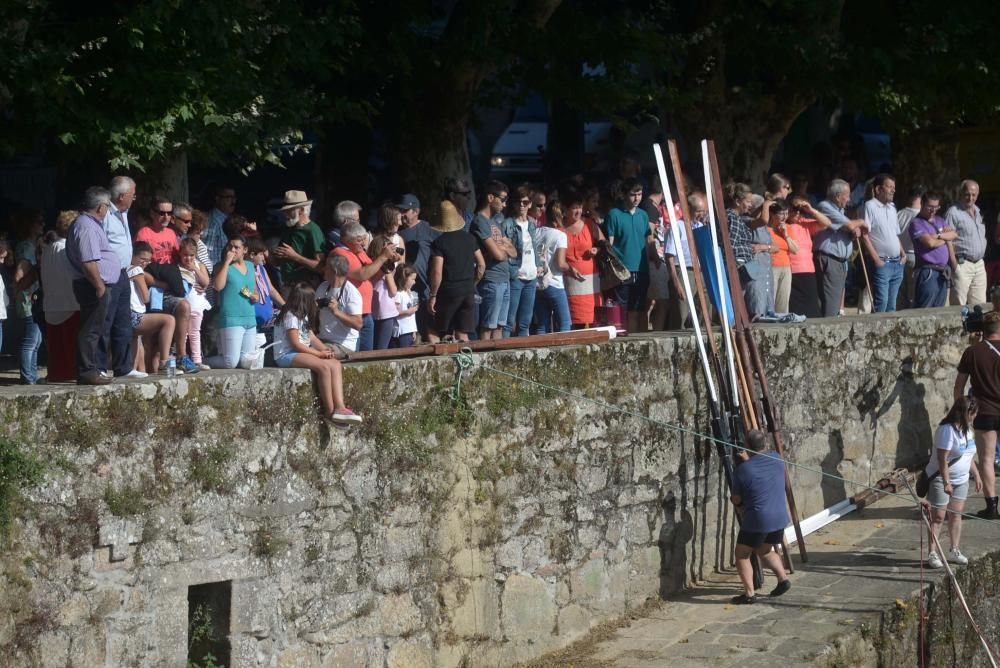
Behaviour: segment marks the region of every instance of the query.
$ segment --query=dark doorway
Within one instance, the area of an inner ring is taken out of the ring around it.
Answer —
[[[229,637],[231,596],[231,580],[192,586],[188,587],[188,666],[195,666],[204,668],[230,665],[231,650]]]

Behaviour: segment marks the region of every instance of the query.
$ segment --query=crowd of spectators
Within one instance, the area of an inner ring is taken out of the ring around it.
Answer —
[[[11,238],[0,241],[0,264],[7,267],[0,318],[20,318],[17,351],[22,383],[38,382],[38,350],[46,342],[49,382],[109,383],[116,377],[142,377],[151,373],[195,373],[208,368],[256,368],[263,363],[310,368],[326,379],[320,392],[329,414],[344,410],[337,361],[355,352],[410,346],[419,341],[493,339],[613,324],[629,332],[678,329],[691,325],[682,273],[692,271],[691,249],[682,224],[678,249],[669,225],[685,216],[675,193],[673,217],[658,178],[645,179],[634,160],[604,190],[577,177],[550,188],[491,180],[481,186],[474,202],[469,182],[449,178],[431,221],[423,220],[420,198],[408,193],[369,212],[351,200],[336,204],[325,229],[315,222],[310,199],[304,191],[289,190],[272,209],[285,224],[277,231],[237,213],[236,191],[220,186],[208,211],[155,195],[139,207],[134,180],[120,175],[107,188],[88,188],[80,211],[62,211],[48,233],[40,210],[25,209],[12,216]],[[856,293],[862,312],[987,302],[987,231],[977,201],[980,185],[970,180],[959,183],[951,204],[944,193],[912,187],[897,210],[895,179],[880,173],[863,183],[832,177],[821,196],[811,193],[806,181],[773,174],[760,194],[739,181],[726,184],[725,218],[746,306],[752,318],[781,320],[786,315],[837,317]],[[695,185],[686,196],[692,229],[711,223],[707,196]]]

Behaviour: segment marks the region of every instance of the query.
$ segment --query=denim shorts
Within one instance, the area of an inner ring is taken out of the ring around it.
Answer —
[[[279,356],[275,356],[275,363],[277,367],[284,368],[290,368],[295,357],[297,353],[293,351],[288,351]]]
[[[929,503],[935,508],[939,509],[946,508],[951,500],[963,501],[968,497],[969,484],[969,480],[959,485],[953,485],[953,491],[950,497],[944,491],[944,482],[939,474],[930,482],[926,498]]]
[[[510,299],[510,282],[506,281],[497,283],[484,281],[477,286],[482,300],[480,307],[480,319],[479,326],[483,329],[495,329],[507,323]]]

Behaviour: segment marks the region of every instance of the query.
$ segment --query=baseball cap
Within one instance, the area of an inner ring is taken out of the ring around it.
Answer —
[[[420,204],[419,199],[414,194],[408,193],[401,196],[398,203],[396,204],[396,208],[402,210],[420,209]]]

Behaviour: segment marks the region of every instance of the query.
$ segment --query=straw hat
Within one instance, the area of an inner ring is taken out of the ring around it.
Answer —
[[[280,211],[284,211],[297,208],[304,207],[311,204],[312,200],[307,199],[306,193],[303,191],[293,190],[285,191]]]
[[[461,215],[450,201],[446,200],[441,202],[439,214],[432,226],[433,229],[442,233],[455,231],[464,229],[465,222]]]

